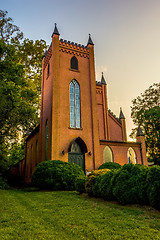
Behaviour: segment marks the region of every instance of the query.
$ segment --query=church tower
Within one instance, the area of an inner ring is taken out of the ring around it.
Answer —
[[[71,161],[76,163],[81,160],[84,170],[89,171],[95,168],[96,159],[100,158],[99,149],[99,135],[97,109],[96,94],[96,89],[94,51],[94,45],[90,35],[89,36],[87,47],[85,46],[61,39],[59,39],[59,34],[56,24],[52,37],[52,42],[48,51],[43,58],[42,76],[42,89],[41,112],[40,129],[41,143],[41,161],[52,159],[53,160]]]

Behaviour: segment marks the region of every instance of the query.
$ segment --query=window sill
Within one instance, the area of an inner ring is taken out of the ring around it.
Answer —
[[[81,71],[75,69],[69,68],[70,71],[79,72]]]
[[[68,127],[69,129],[76,130],[83,130],[83,128],[78,128],[72,127]]]

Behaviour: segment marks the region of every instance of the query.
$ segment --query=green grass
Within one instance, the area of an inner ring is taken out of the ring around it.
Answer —
[[[0,190],[0,239],[15,239],[13,240],[22,239],[51,239],[55,240],[64,239],[72,240],[77,239],[101,239],[99,240],[108,239],[149,239],[147,240],[155,239],[153,240],[160,239],[160,213],[157,211],[151,208],[131,206],[122,206],[112,203],[79,195],[75,192],[42,192],[30,191],[30,192],[18,190]]]

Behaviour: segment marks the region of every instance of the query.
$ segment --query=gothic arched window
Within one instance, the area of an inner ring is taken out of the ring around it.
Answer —
[[[136,164],[136,154],[133,148],[131,146],[128,150],[127,154],[128,158],[128,163]]]
[[[77,81],[76,80],[72,80],[70,84],[70,127],[79,128],[81,127],[81,115],[80,111],[81,113],[80,104],[80,87]]]
[[[78,61],[76,57],[74,55],[71,59],[71,69],[78,70]]]
[[[103,157],[104,163],[109,162],[113,162],[113,154],[111,148],[108,146],[106,146],[103,152]]]

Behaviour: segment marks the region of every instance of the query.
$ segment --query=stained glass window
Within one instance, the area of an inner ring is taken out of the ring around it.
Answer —
[[[81,113],[80,104],[80,87],[77,81],[76,80],[72,80],[70,84],[70,127],[79,128],[81,127],[81,116],[80,111]]]

